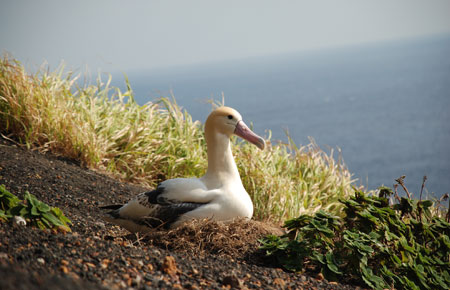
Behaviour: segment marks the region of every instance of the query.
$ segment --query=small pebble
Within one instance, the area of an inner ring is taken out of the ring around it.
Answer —
[[[96,222],[93,224],[101,228],[105,228],[105,223],[101,222],[97,221],[99,222]]]
[[[173,256],[166,256],[163,262],[162,266],[162,270],[167,274],[168,274],[172,276],[176,275],[178,271],[176,262]]]
[[[232,287],[233,288],[239,288],[241,286],[241,282],[236,275],[232,274],[234,275],[225,276],[222,281],[224,285],[228,285]]]
[[[138,274],[137,274],[135,279],[133,279],[133,284],[139,286],[140,286],[140,285],[142,281],[142,276]]]
[[[120,287],[122,288],[126,288],[127,286],[127,285],[124,281],[120,281]]]
[[[162,280],[156,277],[153,277],[151,281],[153,286],[154,284],[156,288],[157,284],[158,286],[159,284]]]
[[[21,226],[26,226],[27,223],[26,222],[24,218],[20,216],[14,216],[13,219],[14,225]]]
[[[285,280],[284,280],[280,278],[275,278],[273,281],[273,283],[283,288],[284,287],[286,283]]]
[[[45,260],[42,258],[37,258],[37,262],[40,264],[44,265],[45,264]]]

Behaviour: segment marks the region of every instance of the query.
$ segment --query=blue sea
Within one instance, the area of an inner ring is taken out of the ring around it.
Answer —
[[[330,148],[340,148],[346,165],[357,179],[356,183],[374,189],[381,185],[392,186],[397,178],[405,174],[407,188],[418,196],[424,174],[428,177],[425,193],[436,198],[450,190],[450,35],[425,38],[285,54],[153,71],[133,71],[128,74],[137,101],[142,104],[173,93],[179,105],[185,108],[194,118],[203,122],[212,108],[207,100],[221,100],[223,94],[226,105],[236,108],[243,116],[247,124],[253,123],[254,132],[267,137],[269,129],[272,133],[272,140],[287,141],[286,130],[298,145],[307,145],[311,136],[324,149],[329,152]],[[123,77],[116,75],[114,84],[123,87]]]

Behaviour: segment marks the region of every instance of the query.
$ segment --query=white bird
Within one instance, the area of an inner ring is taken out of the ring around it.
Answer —
[[[252,132],[242,120],[241,115],[234,109],[227,107],[219,107],[210,114],[205,124],[205,136],[207,145],[208,165],[206,174],[199,178],[179,178],[171,179],[161,182],[155,190],[141,193],[124,205],[113,205],[101,207],[110,210],[103,219],[123,227],[131,232],[147,232],[152,228],[162,226],[166,228],[178,226],[184,222],[193,219],[202,219],[206,218],[219,221],[225,221],[240,217],[251,219],[253,212],[253,205],[250,197],[243,186],[237,167],[232,154],[230,143],[230,137],[234,134],[254,144],[262,150],[265,146],[264,139]]]

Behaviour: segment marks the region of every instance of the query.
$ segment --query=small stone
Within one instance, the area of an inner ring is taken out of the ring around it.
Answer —
[[[284,280],[280,278],[275,278],[273,281],[273,283],[281,287],[282,288],[284,287],[286,283],[285,280]]]
[[[318,273],[318,275],[316,277],[317,280],[324,280],[324,277],[322,273]]]
[[[60,269],[63,273],[67,274],[69,271],[69,269],[65,266],[61,266]]]
[[[140,286],[140,285],[142,281],[142,276],[138,274],[137,274],[135,278],[134,280],[133,278],[133,285],[135,285]]]
[[[14,225],[17,226],[26,226],[27,223],[26,222],[24,218],[20,216],[14,216],[13,219]]]
[[[80,277],[75,273],[71,272],[67,274],[71,277],[71,278],[75,280],[80,279]]]
[[[224,285],[228,285],[232,287],[233,288],[239,288],[241,286],[241,282],[236,275],[232,274],[234,275],[225,276],[222,281]]]
[[[163,272],[172,276],[176,275],[178,271],[176,264],[176,262],[173,256],[166,256],[163,262],[162,268]]]
[[[100,265],[102,269],[106,269],[108,266],[110,262],[110,260],[105,258],[106,259],[103,259],[101,263],[100,264]]]
[[[120,283],[119,283],[121,288],[126,288],[127,286],[127,285],[124,281],[120,281]]]
[[[158,287],[159,284],[162,280],[156,277],[153,277],[151,281],[152,285],[156,287]]]
[[[200,288],[197,286],[189,283],[184,285],[185,289],[192,290],[197,290]]]
[[[105,228],[105,224],[102,222],[96,222],[93,224],[101,228]]]
[[[44,265],[45,264],[45,260],[42,258],[37,258],[37,262],[42,265]]]
[[[338,283],[334,281],[329,281],[328,283],[332,285],[338,285]]]
[[[137,260],[133,259],[130,261],[133,266],[137,268],[143,268],[141,267],[145,264],[141,261],[143,260]]]
[[[154,269],[153,265],[149,263],[148,265],[147,263],[147,270],[149,271],[153,271]]]

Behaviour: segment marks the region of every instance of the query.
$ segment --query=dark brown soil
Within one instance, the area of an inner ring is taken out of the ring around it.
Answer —
[[[196,221],[176,230],[168,231],[159,230],[144,236],[132,235],[117,227],[101,221],[102,212],[98,209],[99,205],[122,203],[145,189],[134,185],[120,182],[107,176],[80,167],[76,162],[50,155],[24,149],[0,137],[0,184],[4,184],[8,190],[22,198],[26,190],[47,204],[61,208],[67,217],[72,220],[72,233],[56,233],[25,226],[14,226],[10,223],[0,223],[0,289],[121,289],[125,288],[144,289],[164,288],[169,289],[215,289],[230,288],[293,289],[356,289],[360,287],[331,283],[316,277],[286,272],[273,266],[258,249],[257,239],[276,230],[262,223],[238,221],[226,225],[207,221]]]

